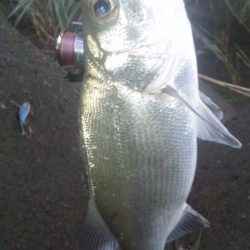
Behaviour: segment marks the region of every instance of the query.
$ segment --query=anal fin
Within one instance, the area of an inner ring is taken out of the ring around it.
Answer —
[[[93,198],[90,198],[90,200],[88,206],[88,211],[85,219],[83,225],[80,237],[79,245],[78,250],[118,250],[119,248],[118,242],[116,240],[104,222],[99,213],[97,209]]]
[[[210,224],[204,217],[194,210],[188,205],[186,205],[185,209],[182,216],[180,220],[174,229],[167,238],[166,240],[166,244],[167,243],[171,242],[187,234],[198,231],[204,228],[208,228],[210,225]]]

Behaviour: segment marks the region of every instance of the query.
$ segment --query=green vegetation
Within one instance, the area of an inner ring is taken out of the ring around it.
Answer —
[[[170,246],[170,250],[181,250],[190,249],[190,245],[188,248],[184,247],[183,246],[183,240],[181,239],[177,239],[179,240],[174,241],[171,247]],[[201,229],[197,237],[197,239],[196,237],[192,247],[193,250],[200,250],[201,248],[200,249],[201,244],[202,234],[203,231]],[[184,244],[185,246],[185,243]]]
[[[205,53],[212,52],[217,59],[222,63],[230,76],[233,83],[240,83],[242,80],[241,67],[250,69],[250,52],[249,48],[250,40],[250,0],[224,0],[220,1],[216,0],[210,0],[206,1],[196,0],[190,8],[191,10],[191,20],[193,25],[194,35],[198,42],[203,45],[201,51],[197,54],[202,56]]]
[[[76,0],[59,0],[61,1],[53,0],[46,0],[42,1],[38,0],[18,0],[16,6],[9,15],[9,17],[15,17],[15,25],[19,24],[24,18],[28,18],[28,19],[32,24],[35,29],[37,34],[42,42],[46,43],[49,41],[54,41],[60,32],[66,28],[70,23],[77,15],[80,10],[80,1]]]
[[[202,229],[199,233],[198,238],[197,238],[195,243],[194,250],[200,250],[201,241],[202,235]]]

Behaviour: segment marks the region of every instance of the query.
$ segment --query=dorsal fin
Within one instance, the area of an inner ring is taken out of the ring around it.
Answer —
[[[193,232],[198,231],[204,228],[208,228],[210,224],[209,223],[205,218],[194,210],[188,205],[186,205],[185,209],[182,216],[180,220],[174,229],[167,238],[166,241],[166,243],[168,243],[185,235]]]
[[[83,227],[81,232],[79,246],[78,250],[118,250],[119,248],[118,244],[114,237],[108,228],[105,224],[99,213],[97,209],[94,201],[91,197],[88,206],[88,211],[85,219],[84,220]]]

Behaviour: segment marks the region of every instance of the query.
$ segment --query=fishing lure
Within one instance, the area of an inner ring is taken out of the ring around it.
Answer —
[[[20,125],[21,126],[22,134],[22,135],[26,135],[24,127],[26,120],[26,119],[30,112],[31,108],[31,107],[30,103],[26,101],[27,102],[25,102],[19,106],[18,116]]]

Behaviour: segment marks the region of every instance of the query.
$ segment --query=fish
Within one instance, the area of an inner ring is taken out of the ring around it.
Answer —
[[[201,96],[198,85],[197,64],[191,27],[183,0],[82,0],[83,14],[84,66],[84,75],[81,92],[80,125],[83,153],[86,149],[86,172],[89,188],[89,197],[88,210],[82,228],[79,243],[79,250],[163,250],[166,245],[184,235],[208,227],[210,222],[186,203],[194,178],[197,159],[197,138],[227,145],[239,149],[242,144],[225,127],[219,119],[222,115],[211,99]],[[216,109],[218,119],[204,103],[203,98]]]

